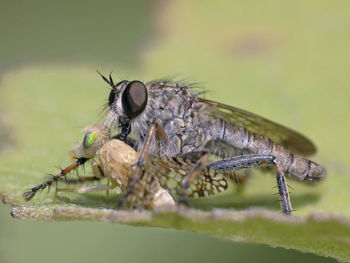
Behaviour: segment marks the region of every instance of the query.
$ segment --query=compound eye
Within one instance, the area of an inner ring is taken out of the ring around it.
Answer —
[[[86,134],[83,141],[83,146],[85,149],[89,149],[95,142],[98,137],[98,133],[96,132],[90,132]]]
[[[145,109],[147,102],[148,96],[146,87],[142,82],[138,81],[131,81],[126,87],[123,93],[122,98],[122,106],[125,113],[130,119],[132,119],[138,116]]]

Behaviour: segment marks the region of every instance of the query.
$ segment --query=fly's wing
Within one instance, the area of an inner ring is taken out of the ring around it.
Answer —
[[[265,136],[269,138],[276,143],[281,145],[290,151],[299,154],[306,156],[310,156],[316,152],[316,148],[312,142],[308,139],[299,133],[281,125],[266,119],[262,117],[244,110],[216,102],[208,100],[202,98],[198,98],[198,101],[205,104],[209,107],[210,114],[218,117],[223,119],[227,121],[243,127],[252,132]]]
[[[195,164],[194,162],[188,159],[164,156],[157,156],[159,157],[150,158],[146,171],[150,170],[157,176],[162,187],[166,188],[172,193],[179,194],[183,180],[191,171]],[[228,186],[227,181],[223,174],[216,171],[206,166],[205,166],[189,188],[186,194],[190,197],[203,197],[213,195],[226,190]]]

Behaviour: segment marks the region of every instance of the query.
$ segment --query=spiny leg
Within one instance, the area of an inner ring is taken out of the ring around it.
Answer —
[[[279,190],[280,200],[281,209],[283,213],[288,214],[292,214],[292,208],[289,194],[288,189],[285,178],[283,172],[279,166],[276,157],[271,155],[255,154],[247,155],[238,156],[221,160],[208,164],[209,167],[221,172],[239,170],[239,169],[255,167],[266,164],[271,164],[275,166],[276,171],[276,175],[277,185]]]
[[[29,191],[25,192],[23,195],[26,201],[28,201],[32,199],[39,190],[42,190],[48,187],[50,188],[53,183],[58,181],[63,177],[64,177],[73,170],[82,165],[89,159],[86,158],[78,158],[76,162],[68,166],[64,169],[62,169],[60,173],[57,175],[52,175],[52,177],[50,179],[43,183],[39,185],[34,187]]]
[[[179,203],[181,203],[187,205],[186,194],[187,189],[188,189],[193,182],[201,171],[206,165],[208,158],[209,154],[206,152],[202,152],[202,155],[198,160],[194,166],[189,174],[189,175],[186,176],[182,183],[181,188],[179,194]]]
[[[239,193],[243,191],[243,187],[250,173],[248,170],[244,170],[239,172],[235,171],[225,171],[225,176],[233,182],[237,184],[237,188],[236,188]],[[194,150],[196,151],[191,151],[183,154],[179,156],[183,159],[188,159],[196,163],[206,151],[204,150]]]

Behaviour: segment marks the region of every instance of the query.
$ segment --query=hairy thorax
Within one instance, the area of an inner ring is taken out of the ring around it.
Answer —
[[[163,154],[169,156],[176,156],[195,151],[203,150],[205,145],[210,141],[216,138],[218,132],[216,128],[218,120],[209,116],[210,113],[205,104],[201,103],[197,100],[197,95],[193,94],[189,89],[182,86],[166,86],[175,83],[164,83],[163,87],[150,84],[149,89],[149,101],[145,112],[137,119],[132,123],[133,127],[132,131],[137,131],[137,137],[143,142],[147,133],[150,120],[155,119],[161,124],[167,136],[168,140],[167,145],[154,141],[150,152]],[[141,143],[138,148],[143,147]]]

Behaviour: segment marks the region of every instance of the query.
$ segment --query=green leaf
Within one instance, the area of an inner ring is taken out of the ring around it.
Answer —
[[[1,110],[5,114],[6,126],[0,133],[10,137],[12,145],[7,145],[0,159],[0,193],[4,202],[13,206],[12,215],[17,218],[33,218],[49,220],[94,220],[118,222],[134,225],[166,227],[208,233],[212,235],[241,241],[262,243],[305,251],[350,261],[350,195],[348,188],[350,181],[347,150],[350,146],[350,142],[347,138],[350,125],[348,116],[349,80],[347,80],[349,35],[342,32],[337,26],[348,25],[348,17],[343,7],[337,5],[337,23],[331,23],[327,7],[320,4],[306,6],[298,12],[287,12],[284,6],[272,1],[251,4],[230,2],[220,5],[214,2],[174,1],[171,7],[164,10],[161,22],[164,38],[144,55],[144,70],[134,75],[135,79],[148,80],[177,73],[189,75],[195,81],[203,81],[210,92],[207,96],[218,101],[247,109],[301,131],[314,140],[320,151],[315,160],[326,167],[328,175],[324,182],[314,186],[306,185],[287,179],[292,189],[292,203],[295,210],[294,216],[288,217],[281,215],[273,194],[275,183],[274,176],[257,173],[253,175],[243,188],[239,190],[234,186],[226,193],[209,198],[191,200],[192,209],[177,211],[119,211],[115,209],[118,196],[113,195],[109,198],[102,194],[89,194],[83,195],[67,194],[55,199],[53,192],[39,194],[29,202],[24,201],[21,193],[42,182],[45,173],[55,173],[55,165],[66,166],[69,162],[66,152],[73,148],[74,141],[81,140],[80,129],[99,120],[99,108],[107,98],[108,90],[93,68],[85,66],[35,66],[9,72],[3,76],[0,86],[1,96],[0,100]],[[331,33],[325,35],[320,29],[326,26]]]
[[[12,148],[3,153],[0,163],[0,192],[4,202],[13,206],[12,215],[17,218],[32,218],[50,220],[92,220],[118,222],[135,225],[167,227],[208,233],[220,237],[298,249],[344,260],[350,258],[349,246],[350,236],[349,212],[346,206],[337,207],[338,194],[348,183],[349,177],[338,172],[335,180],[328,179],[325,183],[312,187],[288,180],[294,190],[292,200],[296,216],[288,217],[281,215],[279,211],[279,204],[274,202],[273,187],[275,183],[273,176],[266,174],[255,174],[240,193],[234,186],[226,193],[209,198],[191,200],[191,206],[198,208],[178,211],[119,211],[115,209],[118,196],[114,195],[108,198],[103,194],[66,194],[58,198],[54,198],[54,191],[37,194],[30,202],[25,202],[22,196],[23,192],[40,183],[47,173],[55,173],[56,165],[64,166],[68,164],[67,151],[73,147],[73,142],[81,139],[80,129],[88,123],[96,123],[97,105],[101,105],[108,91],[94,70],[53,67],[33,67],[25,70],[10,72],[3,78],[1,85],[3,107],[6,111],[6,116],[12,120],[11,128],[14,132],[14,136]],[[350,200],[346,190],[343,189],[343,202]],[[212,209],[217,206],[226,209]]]

